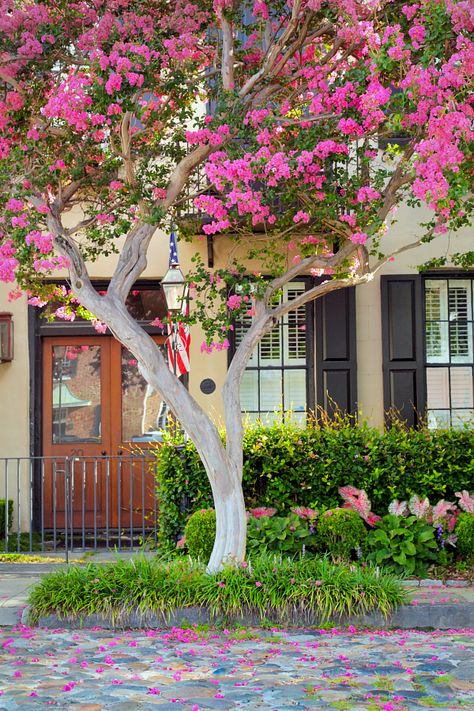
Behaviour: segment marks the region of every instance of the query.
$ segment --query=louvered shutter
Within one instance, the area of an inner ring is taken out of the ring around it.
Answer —
[[[384,405],[387,414],[391,409],[409,426],[417,426],[424,417],[426,408],[426,398],[423,351],[423,326],[422,281],[420,275],[403,275],[381,277],[382,335],[383,359]],[[434,354],[438,353],[439,360],[443,360],[442,344],[435,330],[427,333],[427,347],[432,349]],[[442,306],[435,292],[427,297],[427,308],[432,310],[434,315]]]
[[[337,410],[347,413],[356,412],[357,403],[356,321],[355,298],[355,287],[335,291],[324,296],[316,301],[315,308],[316,368],[317,390],[317,404],[331,416]]]

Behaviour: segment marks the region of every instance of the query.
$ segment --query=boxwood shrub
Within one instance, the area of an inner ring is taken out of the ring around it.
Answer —
[[[315,533],[318,550],[322,552],[327,552],[334,558],[350,559],[356,556],[361,558],[365,550],[367,535],[367,529],[362,519],[355,511],[342,508],[336,508],[323,512],[316,521]]]
[[[392,499],[408,500],[414,493],[428,497],[432,500],[454,499],[454,492],[474,489],[474,438],[470,429],[437,431],[405,429],[395,424],[383,433],[362,423],[355,425],[351,418],[340,418],[334,422],[319,424],[315,422],[304,429],[279,423],[270,427],[259,425],[246,429],[244,437],[244,462],[243,485],[247,508],[258,506],[274,506],[280,514],[286,514],[293,505],[302,505],[324,510],[340,506],[339,487],[348,484],[364,489],[371,500],[373,510],[383,515]],[[157,480],[159,504],[159,543],[174,546],[191,512],[213,505],[210,487],[203,467],[193,444],[168,438],[157,451]]]
[[[456,549],[462,558],[470,563],[474,564],[474,513],[462,512],[459,516],[456,524],[455,533],[457,537]]]
[[[200,509],[192,514],[186,524],[184,533],[188,552],[191,557],[204,563],[207,563],[211,555],[216,535],[216,517],[214,509]]]

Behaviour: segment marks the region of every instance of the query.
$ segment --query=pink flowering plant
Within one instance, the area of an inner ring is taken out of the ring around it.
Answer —
[[[242,494],[242,426],[238,384],[255,347],[287,313],[333,290],[366,283],[396,254],[431,240],[455,240],[455,232],[473,221],[472,181],[474,14],[470,3],[463,0],[426,0],[402,6],[389,0],[300,0],[248,3],[231,0],[179,0],[169,3],[140,3],[133,0],[96,0],[92,3],[0,0],[0,280],[12,284],[11,299],[24,293],[38,305],[46,304],[68,321],[81,312],[102,332],[108,327],[131,352],[147,382],[162,395],[195,443],[213,486],[218,531],[209,569],[217,570],[228,555],[241,561],[245,553],[245,506]],[[182,238],[213,238],[229,262],[214,269],[197,254],[188,277],[192,304],[188,319],[204,328],[203,353],[228,348],[233,320],[244,317],[247,328],[227,373],[223,389],[227,436],[224,444],[213,421],[171,372],[158,346],[125,309],[126,298],[145,268],[152,240],[168,255],[168,245],[156,228],[166,229],[178,222]],[[429,213],[411,244],[386,243],[384,236],[395,211],[400,204],[427,207]],[[90,277],[90,263],[115,252],[114,268],[106,293],[98,293]],[[310,289],[290,300],[281,299],[282,287],[306,273],[319,278]],[[463,254],[453,246],[449,260],[462,268],[474,262],[474,251]],[[58,295],[53,276],[66,273],[71,288]],[[192,209],[200,219],[190,222],[183,217]],[[366,505],[352,498],[346,502],[352,507]],[[403,146],[392,137],[404,133]]]
[[[350,486],[340,488],[340,493],[345,502],[345,506],[357,512],[369,526],[375,526],[375,530],[369,533],[368,546],[371,550],[367,559],[387,566],[397,572],[407,572],[411,574],[420,574],[425,571],[428,564],[437,560],[443,564],[448,562],[448,553],[453,551],[456,547],[458,536],[457,524],[461,507],[468,516],[472,515],[471,508],[473,497],[466,491],[456,493],[462,506],[442,499],[432,506],[427,497],[421,498],[414,494],[408,502],[395,499],[388,507],[388,514],[382,518],[377,515],[375,522],[372,517],[370,501],[364,491]],[[468,532],[470,523],[465,518],[462,524]],[[464,537],[461,547],[464,552]],[[462,534],[468,538],[470,534]]]

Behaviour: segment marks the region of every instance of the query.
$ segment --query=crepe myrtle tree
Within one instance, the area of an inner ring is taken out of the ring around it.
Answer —
[[[472,208],[474,9],[471,0],[255,0],[42,0],[0,0],[0,280],[16,282],[11,299],[25,291],[33,305],[52,304],[57,316],[72,320],[76,312],[93,320],[98,329],[107,328],[135,356],[144,379],[163,396],[197,447],[211,483],[217,516],[217,535],[208,570],[217,571],[225,560],[241,561],[245,554],[246,520],[242,486],[242,429],[239,384],[255,346],[286,313],[333,290],[367,282],[388,259],[423,242],[443,238],[470,223]],[[222,393],[227,438],[224,445],[213,422],[169,369],[159,348],[128,312],[124,300],[146,266],[148,248],[158,228],[168,229],[190,197],[204,217],[204,234],[234,238],[227,268],[212,272],[196,259],[194,273],[188,275],[191,288],[191,318],[205,328],[204,351],[225,347],[233,318],[253,316],[228,370]],[[385,254],[382,239],[393,211],[401,202],[414,206],[425,203],[432,212],[417,241]],[[116,266],[105,294],[96,292],[86,268],[92,260],[116,251]],[[277,298],[284,285],[303,274],[321,275],[320,283],[288,302]],[[260,260],[262,275],[248,272],[236,253]],[[54,287],[56,269],[68,270],[70,289]],[[449,260],[463,267],[473,262],[473,255],[453,252]],[[403,142],[389,142],[394,134],[404,134]],[[383,153],[378,148],[380,139],[388,146]]]

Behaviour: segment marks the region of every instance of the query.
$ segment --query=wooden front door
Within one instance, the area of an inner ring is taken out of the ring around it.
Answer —
[[[117,341],[107,336],[49,337],[43,339],[43,453],[45,457],[43,489],[44,528],[63,528],[66,522],[65,507],[69,501],[69,526],[79,529],[142,527],[150,520],[155,503],[153,468],[141,458],[132,456],[138,449],[146,451],[160,440],[159,430],[165,428],[167,411],[162,398],[142,379],[133,356]],[[68,491],[65,485],[66,470],[68,474]],[[165,338],[157,337],[157,343],[163,343]]]

